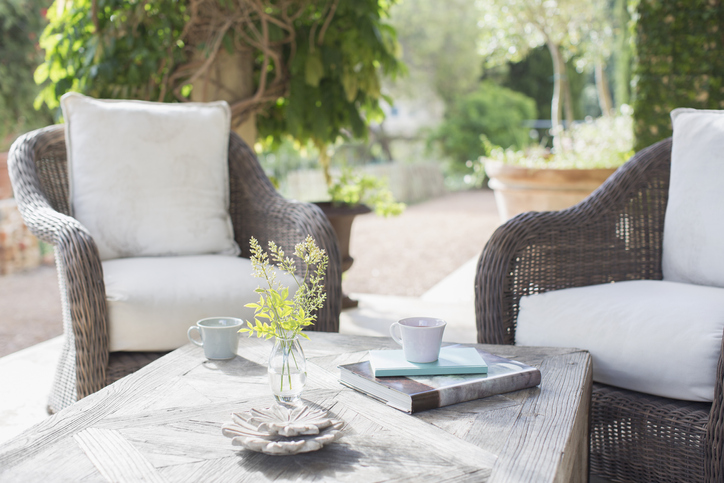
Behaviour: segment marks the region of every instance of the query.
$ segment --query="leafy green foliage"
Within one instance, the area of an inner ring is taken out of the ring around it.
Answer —
[[[601,40],[611,40],[605,32],[610,30],[606,17],[609,15],[608,0],[592,0],[584,3],[579,0],[550,0],[543,2],[539,0],[490,0],[480,3],[482,9],[481,22],[485,27],[481,32],[481,50],[489,55],[487,61],[489,65],[497,65],[505,61],[520,61],[525,57],[530,49],[545,45],[550,42],[560,47],[566,57],[594,55],[590,51],[599,51],[609,46],[596,45],[591,37]]]
[[[446,0],[442,8],[439,0],[407,0],[394,5],[391,11],[390,22],[394,25],[402,50],[402,57],[408,69],[408,74],[402,82],[396,83],[391,86],[395,99],[402,98],[416,99],[434,93],[448,105],[452,104],[455,98],[475,90],[480,79],[482,59],[477,51],[477,39],[479,35],[478,18],[476,0]]]
[[[288,134],[303,144],[310,140],[321,146],[336,141],[343,128],[354,137],[366,137],[366,123],[383,115],[379,107],[381,74],[395,76],[402,68],[395,55],[397,48],[395,31],[382,20],[391,4],[385,0],[341,0],[337,2],[306,0],[292,4],[300,10],[292,24],[295,35],[291,42],[282,41],[287,33],[274,22],[289,21],[288,3],[283,8],[271,0],[264,0],[263,11],[268,42],[266,51],[251,41],[262,29],[258,16],[235,21],[220,41],[224,49],[230,52],[240,48],[253,49],[255,60],[253,76],[256,90],[269,79],[285,79],[283,86],[276,85],[272,100],[257,117],[258,136],[269,145],[276,145]],[[194,75],[211,53],[210,46],[188,33],[215,20],[203,17],[204,12],[191,12],[189,0],[97,0],[97,16],[93,15],[93,0],[56,1],[41,43],[46,50],[46,61],[36,70],[36,82],[48,82],[36,102],[56,108],[63,93],[71,90],[102,98],[130,98],[169,102],[190,99]],[[242,16],[244,10],[223,0],[199,8]],[[271,51],[279,57],[271,60],[265,54]],[[332,2],[337,6],[329,16]]]
[[[523,121],[536,118],[535,102],[526,96],[485,80],[478,90],[471,94],[459,98],[446,113],[444,121],[431,137],[430,142],[440,142],[443,151],[456,162],[464,165],[467,161],[476,160],[487,153],[481,140],[482,134],[495,145],[508,147],[521,148],[528,144],[529,140],[528,128],[523,127]]]
[[[487,54],[486,62],[488,66],[500,65],[504,61],[521,61],[532,48],[545,46],[549,49],[554,70],[554,94],[552,98],[551,120],[555,131],[560,130],[561,120],[559,109],[564,106],[565,118],[570,122],[574,121],[573,103],[566,74],[565,61],[575,57],[581,68],[606,56],[611,38],[610,32],[608,0],[592,0],[585,2],[578,0],[489,0],[481,3],[483,11],[481,22],[485,27],[481,32],[481,50]],[[555,93],[560,91],[560,97]]]
[[[504,149],[487,142],[489,153],[486,158],[521,167],[544,169],[571,169],[616,168],[625,163],[633,154],[633,124],[630,106],[623,106],[619,115],[599,118],[581,123],[574,124],[560,139],[560,145],[552,152],[542,146],[533,146],[524,150]],[[476,166],[476,173],[482,175],[484,158]]]
[[[33,71],[42,61],[42,54],[38,44],[38,39],[45,23],[42,13],[43,7],[47,7],[49,0],[0,0],[0,151],[5,151],[17,135],[52,123],[52,117],[47,109],[36,111],[33,107],[33,101],[39,90],[33,82]]]
[[[128,98],[161,101],[175,101],[172,91],[163,84],[175,67],[188,58],[180,37],[187,19],[185,0],[156,0],[149,2],[134,0],[97,0],[97,28],[92,13],[92,0],[78,0],[71,2],[56,0],[48,14],[49,24],[41,37],[41,45],[46,51],[45,63],[41,64],[35,72],[35,82],[46,85],[36,101],[36,107],[44,103],[51,109],[58,108],[60,96],[69,91],[78,91],[97,98]]]
[[[724,4],[720,1],[698,0],[639,0],[637,11],[636,38],[637,60],[635,70],[635,90],[634,111],[636,144],[635,148],[639,150],[671,135],[670,111],[678,107],[687,107],[703,109],[723,109],[724,105],[724,38],[721,31],[724,26]]]
[[[561,145],[557,149],[553,161],[554,165],[585,169],[590,168],[617,168],[622,165],[634,155],[633,146],[633,127],[632,110],[630,106],[624,105],[617,116],[601,117],[573,125],[561,140]]]
[[[318,145],[335,143],[344,128],[355,138],[367,138],[367,122],[382,119],[383,113],[378,103],[381,98],[380,77],[384,75],[394,77],[403,70],[396,56],[397,48],[396,34],[393,28],[383,21],[391,2],[380,0],[341,0],[321,45],[309,44],[310,31],[314,25],[311,20],[300,21],[296,29],[298,39],[297,50],[290,64],[291,83],[288,96],[281,98],[256,120],[260,135],[268,143],[277,144],[286,133],[302,143],[312,140]],[[292,56],[288,50],[285,55]]]
[[[333,204],[338,205],[344,204],[351,205],[364,204],[373,209],[378,216],[388,217],[400,215],[407,205],[395,201],[394,197],[388,186],[387,180],[366,173],[354,172],[347,169],[342,171],[341,175],[333,181],[328,190]]]
[[[255,310],[254,323],[247,321],[248,326],[239,332],[257,333],[257,337],[291,339],[299,335],[308,338],[302,331],[305,327],[313,324],[316,319],[316,311],[321,308],[326,298],[326,294],[323,290],[323,282],[328,262],[328,257],[325,251],[319,248],[312,237],[308,236],[305,241],[296,245],[294,255],[304,263],[304,272],[298,278],[295,262],[292,258],[286,257],[284,251],[272,241],[269,242],[269,255],[261,247],[253,236],[250,240],[252,268],[254,277],[263,279],[266,283],[266,288],[259,287],[255,290],[260,296],[259,302],[245,305]],[[289,300],[289,287],[285,287],[277,280],[275,268],[287,273],[294,278],[297,288],[293,298]]]
[[[501,81],[501,85],[532,98],[535,100],[538,119],[551,119],[551,100],[553,93],[553,69],[550,51],[545,47],[538,47],[531,50],[527,56],[519,62],[510,62],[509,67],[509,73]],[[580,100],[585,82],[585,76],[575,70],[573,58],[566,63],[567,73],[573,101],[574,118],[581,120],[584,116],[582,104]]]

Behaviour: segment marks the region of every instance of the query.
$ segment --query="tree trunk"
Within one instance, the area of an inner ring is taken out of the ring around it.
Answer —
[[[612,111],[612,100],[608,82],[605,73],[605,65],[602,60],[597,60],[595,67],[595,79],[600,107],[603,115],[607,117],[611,115]]]
[[[562,129],[561,122],[562,107],[561,98],[561,79],[564,74],[561,70],[562,59],[558,46],[551,41],[547,41],[546,44],[551,55],[554,73],[554,80],[553,93],[551,103],[551,121],[552,123],[551,132],[554,136]]]
[[[253,77],[253,54],[250,50],[236,51],[231,55],[223,48],[218,51],[217,56],[204,76],[194,82],[191,94],[191,101],[198,102],[206,102],[218,100],[224,100],[231,104],[237,101],[253,96],[254,92]],[[232,128],[248,145],[253,147],[257,135],[255,119],[255,115],[251,115],[244,123],[237,125],[232,121]]]
[[[614,7],[615,35],[614,52],[613,56],[614,66],[614,75],[613,80],[615,105],[619,107],[624,104],[628,104],[630,100],[630,93],[632,46],[630,41],[629,24],[631,18],[627,8],[628,0],[616,0]]]
[[[566,129],[570,128],[575,119],[573,108],[573,102],[571,93],[570,84],[567,74],[567,67],[562,57],[559,54],[559,60],[561,63],[561,70],[563,73],[563,77],[561,80],[561,88],[563,100],[564,100],[565,116],[566,123],[564,125]]]

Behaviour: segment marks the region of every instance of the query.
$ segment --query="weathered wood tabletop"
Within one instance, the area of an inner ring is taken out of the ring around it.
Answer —
[[[330,410],[331,415],[346,422],[344,438],[315,452],[291,456],[271,456],[240,449],[221,433],[221,425],[230,420],[230,413],[274,405],[267,379],[266,363],[272,342],[241,337],[239,356],[228,362],[206,361],[201,348],[187,344],[143,369],[82,400],[0,446],[0,481],[152,481],[187,482],[292,480],[297,481],[442,481],[549,482],[587,481],[588,468],[588,419],[591,385],[591,359],[587,352],[571,349],[500,346],[480,346],[490,352],[541,368],[542,384],[538,387],[408,415],[341,385],[337,365],[365,360],[368,349],[396,348],[389,338],[366,337],[310,332],[311,340],[302,342],[308,361],[308,383],[303,396],[308,404]]]

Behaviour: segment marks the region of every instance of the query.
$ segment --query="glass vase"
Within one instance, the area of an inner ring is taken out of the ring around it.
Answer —
[[[277,402],[281,404],[295,406],[301,404],[300,396],[306,383],[306,359],[297,335],[292,338],[286,338],[276,337],[269,359],[268,368],[269,383]]]

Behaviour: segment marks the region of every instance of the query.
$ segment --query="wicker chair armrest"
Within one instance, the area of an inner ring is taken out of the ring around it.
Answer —
[[[499,227],[488,242],[479,260],[475,284],[478,339],[479,343],[514,344],[516,323],[520,298],[525,295],[566,288],[637,279],[661,279],[661,251],[663,223],[668,193],[670,165],[671,140],[667,139],[639,152],[584,201],[568,209],[554,212],[532,212],[520,214]]]
[[[76,352],[77,395],[79,399],[100,389],[105,386],[105,375],[108,358],[108,336],[106,312],[105,289],[100,258],[96,245],[87,229],[75,219],[57,211],[53,208],[44,194],[37,174],[35,160],[39,151],[49,139],[62,135],[62,127],[53,126],[23,135],[11,147],[8,160],[9,171],[15,197],[22,216],[30,231],[41,239],[55,246],[57,267],[60,280],[64,313],[70,317]]]
[[[327,296],[324,306],[319,310],[317,320],[310,330],[338,332],[342,298],[341,281],[341,255],[335,233],[330,223],[319,207],[314,204],[285,199],[276,191],[264,172],[252,150],[236,135],[232,133],[229,146],[231,189],[230,210],[234,227],[235,239],[241,248],[243,257],[250,258],[249,240],[253,235],[264,248],[269,241],[273,241],[285,249],[286,253],[292,253],[295,245],[301,242],[310,234],[321,248],[325,249],[329,257],[329,263],[324,283]]]
[[[35,160],[39,150],[52,138],[62,134],[62,126],[51,126],[25,134],[17,139],[10,148],[8,159],[8,168],[15,199],[24,221],[32,233],[40,239],[48,243],[55,245],[61,232],[70,229],[83,230],[87,232],[77,220],[54,209],[44,193],[37,172],[37,168]]]
[[[706,435],[705,452],[705,481],[710,483],[719,482],[724,479],[724,339],[723,337],[717,369],[717,376],[715,387],[714,397],[708,420]]]

